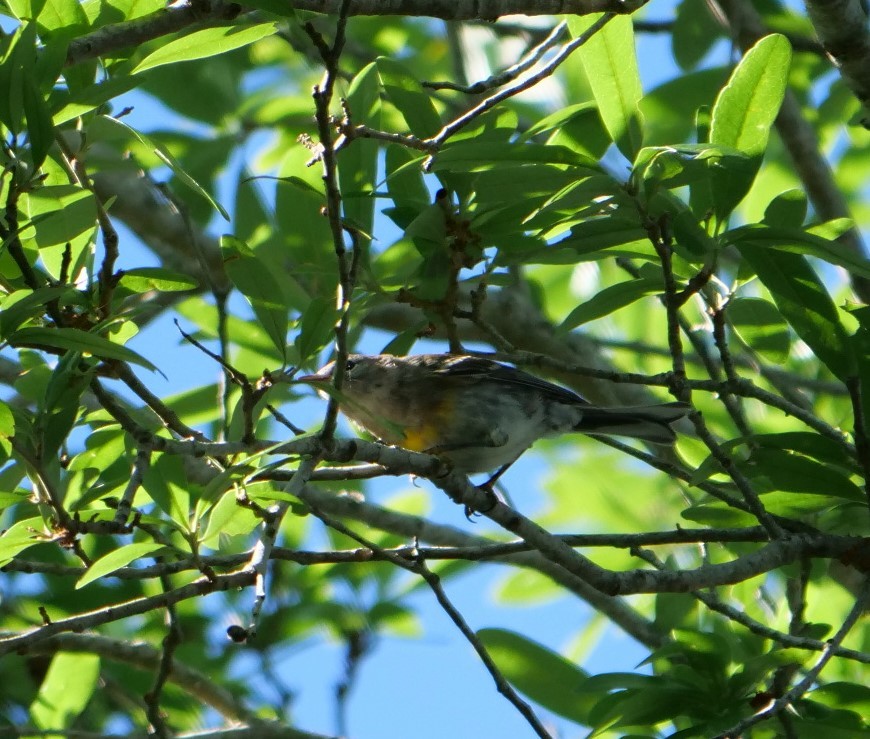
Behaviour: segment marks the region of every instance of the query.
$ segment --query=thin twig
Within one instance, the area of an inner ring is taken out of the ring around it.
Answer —
[[[563,21],[554,27],[546,37],[526,52],[520,60],[506,69],[483,80],[467,85],[447,81],[437,82],[422,81],[423,87],[434,89],[447,89],[468,94],[480,94],[501,86],[513,81],[520,75],[532,67],[552,48],[567,29],[567,23]]]
[[[173,656],[182,639],[181,629],[174,603],[167,603],[166,608],[167,632],[163,640],[160,658],[152,688],[144,696],[147,717],[150,724],[150,734],[160,739],[168,739],[173,735],[160,708],[161,697],[165,685],[173,669]],[[164,593],[172,589],[168,576],[164,575],[160,578]]]
[[[870,578],[866,578],[852,608],[838,631],[827,643],[818,659],[802,680],[791,688],[787,693],[773,702],[770,706],[748,718],[743,720],[731,728],[717,735],[714,739],[738,739],[751,727],[778,714],[801,698],[817,680],[821,672],[832,657],[836,656],[836,648],[840,646],[852,628],[863,614],[870,598]]]
[[[91,611],[82,613],[9,636],[0,637],[0,656],[20,650],[52,636],[66,632],[80,632],[136,615],[144,614],[169,605],[210,593],[245,587],[253,583],[254,579],[253,572],[241,571],[218,576],[212,579],[204,578],[164,593],[134,599],[118,604],[114,604]]]
[[[130,478],[117,507],[113,522],[120,527],[126,526],[132,509],[132,504],[136,493],[142,485],[145,474],[151,462],[151,450],[145,446],[138,450]]]
[[[112,362],[112,368],[115,374],[131,391],[137,395],[152,412],[156,414],[166,427],[183,438],[189,438],[204,439],[205,437],[203,433],[185,424],[171,408],[164,403],[162,399],[153,393],[135,374],[125,362]]]
[[[584,44],[590,39],[614,17],[614,13],[605,13],[586,30],[582,34],[563,46],[556,55],[535,73],[524,78],[515,84],[500,91],[485,99],[475,106],[446,125],[437,133],[431,137],[427,141],[439,147],[452,136],[483,114],[502,102],[532,87],[555,72],[558,67],[578,48]]]
[[[866,421],[864,413],[864,389],[858,376],[848,378],[846,383],[852,403],[854,424],[854,436],[857,459],[864,473],[864,485],[865,493],[870,504],[870,440],[868,442]]]
[[[778,367],[761,366],[741,356],[733,357],[736,366],[749,369],[758,372],[767,379],[806,389],[813,392],[839,396],[847,396],[847,390],[841,382],[804,376]],[[608,337],[589,337],[594,343],[605,349],[617,349],[635,352],[645,355],[664,357],[670,356],[666,348],[641,341],[634,341]],[[704,363],[700,357],[687,353],[686,358],[687,362],[695,364]]]
[[[474,631],[470,628],[459,610],[452,604],[442,586],[439,577],[426,567],[425,560],[418,556],[413,561],[388,555],[384,557],[393,564],[421,576],[433,592],[439,604],[472,646],[495,682],[498,690],[518,710],[538,736],[544,739],[551,739],[551,736],[537,717],[529,704],[523,701],[503,675]],[[358,534],[343,524],[313,507],[312,511],[324,524],[356,541],[374,552],[379,551],[386,555],[377,545]]]
[[[710,316],[713,328],[714,341],[718,351],[724,372],[729,385],[739,385],[739,378],[734,364],[727,337],[725,321],[727,302],[721,305],[710,307]],[[743,409],[739,403],[735,401],[734,395],[726,390],[720,396],[741,436],[747,437],[752,435],[752,430],[749,426]]]
[[[289,501],[281,501],[269,509],[259,539],[245,568],[255,574],[255,598],[251,614],[251,619],[248,629],[248,635],[252,637],[256,634],[260,612],[267,596],[266,585],[266,574],[272,551],[284,517],[290,506]],[[295,497],[299,497],[302,490],[307,483],[311,473],[318,461],[314,458],[307,458],[302,460],[294,476],[285,487],[285,492]]]
[[[315,115],[320,142],[318,157],[322,163],[326,200],[325,210],[335,252],[339,279],[339,306],[341,314],[335,333],[336,355],[332,381],[336,390],[340,390],[343,383],[346,362],[348,354],[347,335],[354,275],[353,263],[359,263],[359,246],[355,243],[352,264],[348,260],[344,239],[345,230],[342,224],[342,198],[338,183],[338,171],[330,110],[335,84],[338,77],[338,66],[345,41],[350,0],[342,0],[333,44],[329,46],[311,23],[305,23],[304,28],[321,55],[325,69],[323,82],[313,88]],[[322,439],[330,440],[335,432],[338,415],[337,398],[330,396],[320,434]]]

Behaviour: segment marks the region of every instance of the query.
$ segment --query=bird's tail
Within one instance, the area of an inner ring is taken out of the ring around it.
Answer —
[[[670,424],[687,415],[691,409],[690,405],[678,401],[659,405],[613,408],[600,408],[595,406],[583,407],[583,417],[573,430],[591,435],[609,435],[624,436],[661,444],[672,444],[677,438]]]

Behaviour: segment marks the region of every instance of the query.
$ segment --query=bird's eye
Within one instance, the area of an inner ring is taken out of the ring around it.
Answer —
[[[349,359],[346,362],[345,367],[345,371],[347,372],[351,372],[356,365],[357,364],[355,360]]]

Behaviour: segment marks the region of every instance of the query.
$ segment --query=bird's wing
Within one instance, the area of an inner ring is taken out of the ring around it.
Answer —
[[[521,386],[537,390],[552,400],[563,403],[588,405],[588,401],[578,394],[561,386],[549,382],[510,366],[483,358],[468,356],[458,356],[447,364],[440,367],[435,373],[445,377],[456,378],[467,378],[471,380],[478,380],[487,379],[509,385]]]

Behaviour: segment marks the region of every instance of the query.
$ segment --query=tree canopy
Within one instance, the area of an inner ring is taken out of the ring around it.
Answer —
[[[870,32],[865,4],[734,0],[481,0],[374,2],[367,0],[189,0],[4,0],[0,5],[0,158],[0,736],[358,736],[352,701],[387,638],[424,638],[445,618],[482,670],[441,677],[459,701],[470,680],[493,686],[513,736],[853,738],[870,732],[870,605],[870,440],[870,264],[864,243],[870,218]],[[354,436],[339,415],[345,359],[357,353],[463,352],[508,363],[581,392],[595,404],[627,406],[678,400],[692,406],[673,447],[571,435],[540,443],[500,480],[496,499],[439,457]],[[382,737],[409,735],[390,718],[416,680],[414,674],[366,689]],[[293,673],[292,654],[323,641],[339,646],[345,660],[337,675]],[[513,627],[509,612],[544,601],[578,622],[557,639],[542,622]],[[297,716],[295,697],[318,680],[335,703],[316,725]],[[461,705],[432,697],[413,734],[439,737]],[[633,671],[587,655],[597,647],[615,651],[615,634],[627,635],[644,656]],[[294,379],[337,357],[328,403]],[[454,597],[464,579],[485,573],[487,617]],[[466,726],[500,726],[488,707]]]

